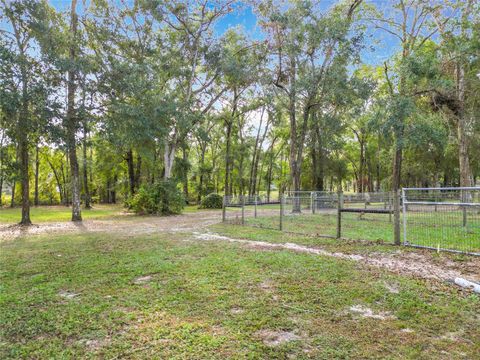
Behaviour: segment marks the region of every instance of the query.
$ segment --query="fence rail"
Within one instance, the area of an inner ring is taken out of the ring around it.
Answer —
[[[395,206],[395,196],[394,192],[349,194],[343,193],[307,191],[286,193],[279,197],[268,199],[264,196],[224,196],[223,222],[272,229],[311,236],[380,241],[387,243],[400,243],[409,246],[466,253],[480,255],[480,187],[458,188],[449,188],[404,188]],[[396,221],[403,225],[403,242],[400,233],[395,234],[394,225]]]
[[[223,221],[228,223],[239,224],[272,229],[277,229],[287,232],[320,237],[343,238],[393,242],[393,236],[391,232],[393,207],[392,203],[393,195],[389,193],[375,193],[347,194],[332,192],[303,191],[286,193],[279,198],[266,201],[257,197],[248,196],[224,197]],[[367,230],[374,229],[373,233]]]
[[[480,255],[480,187],[450,187],[448,188],[405,188],[402,192],[404,245],[431,249]]]

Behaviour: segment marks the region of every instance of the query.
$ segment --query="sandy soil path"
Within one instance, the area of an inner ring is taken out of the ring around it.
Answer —
[[[27,227],[16,225],[0,225],[0,241],[4,241],[13,240],[20,237],[47,234],[99,232],[117,233],[131,235],[152,234],[158,232],[183,232],[198,231],[222,220],[220,211],[210,211],[201,211],[166,217],[150,216],[139,217],[135,216],[119,216],[111,219],[91,220],[85,220],[81,223],[65,222],[50,222],[37,224]]]

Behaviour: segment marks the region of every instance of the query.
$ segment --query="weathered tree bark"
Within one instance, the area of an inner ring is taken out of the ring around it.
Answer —
[[[39,158],[39,147],[37,142],[35,149],[35,174],[34,193],[34,205],[37,206],[39,205],[39,167],[40,163]]]
[[[132,198],[135,194],[135,170],[134,165],[133,152],[130,148],[125,157],[125,160],[127,163],[128,172],[129,184],[130,195]]]
[[[76,74],[75,66],[76,54],[77,29],[78,21],[76,10],[77,0],[72,0],[71,5],[71,17],[70,30],[72,37],[69,52],[70,68],[68,72],[67,91],[67,103],[66,126],[66,142],[68,150],[70,163],[71,173],[72,205],[72,221],[82,221],[81,210],[79,171],[76,149],[76,142],[75,135],[77,128],[77,117],[75,111]]]
[[[90,197],[88,173],[87,147],[88,137],[87,121],[88,120],[84,119],[83,124],[83,178],[83,182],[85,201],[85,209],[91,209]]]
[[[165,141],[164,150],[164,179],[167,180],[171,178],[174,161],[175,154],[176,150],[176,141],[174,141],[170,142],[167,138]]]

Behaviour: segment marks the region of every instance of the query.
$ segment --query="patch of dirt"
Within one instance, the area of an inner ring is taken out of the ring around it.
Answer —
[[[242,308],[238,307],[234,307],[230,309],[231,314],[237,315],[238,314],[242,314],[246,311]]]
[[[84,346],[88,351],[93,351],[98,350],[107,345],[111,342],[111,338],[109,337],[105,337],[107,338],[97,339],[80,339],[79,344]]]
[[[142,276],[138,277],[133,280],[133,283],[137,285],[141,285],[149,283],[152,279],[152,276],[150,275],[145,275],[147,276]]]
[[[72,300],[77,297],[80,296],[80,293],[76,293],[62,290],[58,294],[59,296],[68,300]]]
[[[144,216],[126,215],[109,219],[85,220],[81,223],[77,222],[58,222],[35,224],[30,226],[10,225],[0,225],[0,242],[12,240],[22,237],[27,236],[46,234],[80,233],[97,232],[119,233],[125,235],[132,235],[151,234],[159,232],[186,232],[197,231],[211,225],[221,221],[221,216],[219,212],[215,211],[197,211],[199,212],[190,213],[174,216],[163,217],[157,216]]]
[[[398,294],[400,291],[398,284],[390,283],[385,283],[385,287],[390,293],[394,294]]]
[[[264,344],[270,347],[276,347],[289,342],[302,340],[302,338],[294,333],[293,332],[283,331],[263,330],[258,331],[254,335],[262,340]]]
[[[397,318],[389,312],[375,312],[371,309],[365,306],[361,305],[354,305],[349,308],[349,311],[353,313],[357,314],[364,318],[370,318],[380,320],[393,320]]]
[[[266,280],[259,284],[259,288],[264,291],[267,292],[271,292],[275,290],[275,287],[273,282],[269,280]]]

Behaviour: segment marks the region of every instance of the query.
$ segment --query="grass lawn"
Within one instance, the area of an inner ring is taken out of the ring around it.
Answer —
[[[31,218],[33,223],[54,222],[70,221],[71,217],[71,207],[59,206],[39,206],[37,207],[31,207]],[[121,204],[112,205],[100,204],[95,204],[92,209],[88,210],[82,209],[82,216],[84,220],[93,219],[99,219],[114,218],[118,216],[133,215],[133,213],[129,213]],[[15,224],[19,222],[21,214],[21,208],[16,207],[14,208],[0,208],[0,224]],[[198,211],[198,205],[189,205],[184,208],[184,213],[190,213]]]
[[[61,206],[40,206],[36,207],[31,207],[31,219],[33,223],[68,221],[71,219],[71,207]],[[112,217],[123,214],[125,210],[122,205],[113,205],[95,204],[92,209],[88,210],[82,209],[82,215],[83,219],[99,219],[101,218]],[[16,207],[14,208],[0,208],[0,224],[14,224],[20,222],[21,212],[21,208]]]
[[[466,227],[462,227],[462,212],[414,212],[408,213],[407,222],[407,240],[412,244],[440,248],[474,252],[480,253],[480,214],[476,212],[469,212]],[[393,224],[390,220],[388,214],[372,214],[342,213],[342,237],[349,239],[376,241],[381,241],[387,243],[393,243],[394,239],[393,232]],[[314,236],[336,236],[337,216],[335,211],[311,213],[306,210],[299,214],[294,214],[287,212],[283,219],[283,231]],[[279,211],[260,207],[259,208],[255,219],[253,207],[245,207],[245,224],[270,229],[279,229],[280,222]],[[241,218],[241,209],[233,208],[228,208],[227,221],[239,223]],[[402,242],[403,240],[403,223],[402,225]]]
[[[166,358],[222,359],[233,358],[269,359],[302,358],[325,359],[393,358],[429,359],[480,358],[479,297],[468,292],[459,292],[451,286],[393,274],[377,269],[368,269],[350,261],[285,251],[260,251],[230,243],[194,240],[189,234],[122,235],[89,233],[73,235],[27,237],[0,243],[0,358]],[[251,229],[251,238],[274,239],[274,231]],[[219,225],[234,234],[247,228]],[[291,241],[300,242],[306,238],[290,236]]]

